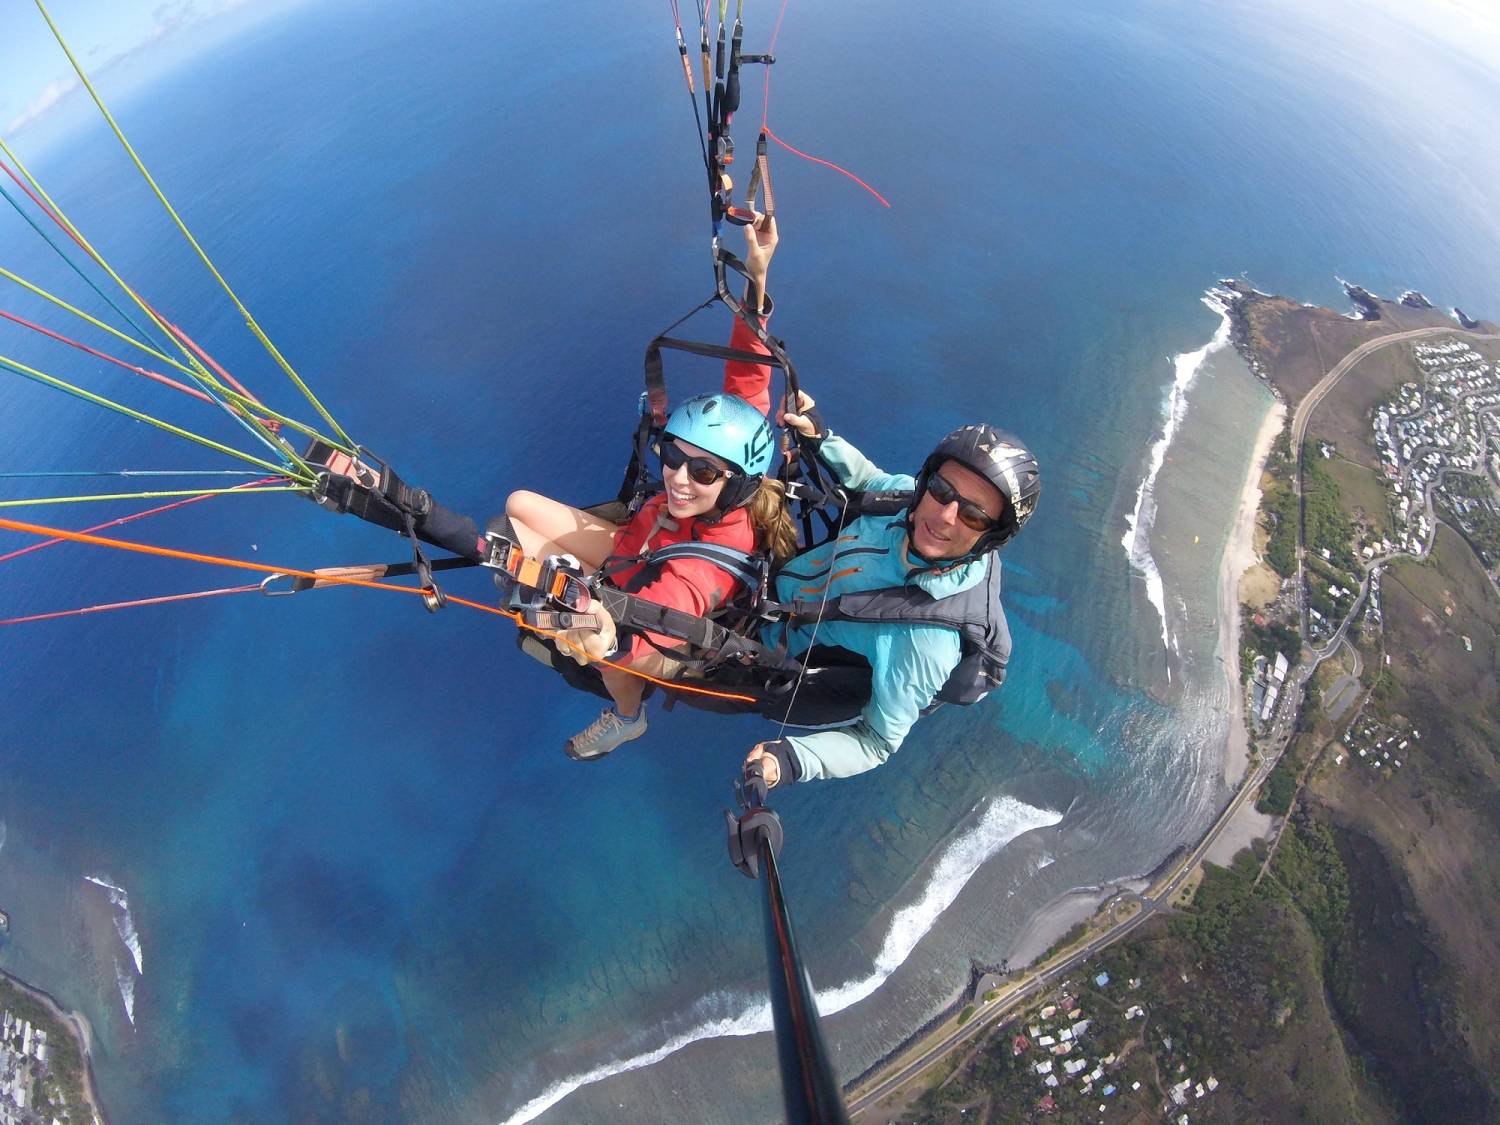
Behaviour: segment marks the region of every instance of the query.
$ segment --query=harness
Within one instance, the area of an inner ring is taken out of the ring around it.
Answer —
[[[917,586],[890,587],[847,593],[821,600],[796,599],[783,607],[789,630],[802,621],[843,621],[876,624],[901,623],[947,628],[959,633],[962,657],[924,714],[947,702],[966,706],[977,703],[1004,680],[1012,642],[1000,599],[1002,569],[997,558],[990,557],[985,581],[940,599]]]

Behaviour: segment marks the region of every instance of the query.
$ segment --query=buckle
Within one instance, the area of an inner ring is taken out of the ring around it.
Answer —
[[[600,626],[599,615],[546,609],[528,606],[521,610],[522,619],[528,626],[550,632],[560,632],[572,629],[590,629],[597,630]]]
[[[576,613],[581,613],[586,610],[593,600],[585,573],[579,560],[568,554],[551,555],[541,563],[541,581],[537,586],[549,601]]]
[[[525,559],[524,551],[514,541],[497,531],[487,531],[483,537],[484,553],[479,561],[481,566],[502,571],[515,579],[521,562]]]
[[[489,530],[484,537],[484,550],[479,565],[505,572],[520,586],[536,591],[544,601],[574,614],[582,614],[593,601],[588,579],[579,560],[568,554],[553,555],[542,561],[528,557],[517,543],[501,533]]]

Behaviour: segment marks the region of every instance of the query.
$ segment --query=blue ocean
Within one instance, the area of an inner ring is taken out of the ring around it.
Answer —
[[[1409,288],[1478,316],[1500,316],[1500,152],[1490,138],[1500,79],[1437,32],[1419,32],[1367,4],[995,3],[830,5],[791,0],[780,26],[767,120],[786,142],[857,172],[891,207],[825,167],[772,152],[781,245],[772,269],[773,322],[831,425],[889,471],[912,471],[941,433],[981,417],[1031,441],[1045,470],[1039,514],[1004,555],[1015,655],[1005,689],[977,708],[939,711],[878,771],[776,793],[786,833],[782,871],[841,1077],[854,1078],[952,999],[971,969],[1019,954],[1041,909],[1068,892],[1143,875],[1204,828],[1222,805],[1226,699],[1212,590],[1257,426],[1272,400],[1224,347],[1210,348],[1223,318],[1199,298],[1226,275],[1307,301],[1340,303],[1340,276],[1390,296]],[[780,1114],[756,888],[726,862],[721,817],[740,758],[770,727],[652,704],[650,736],[589,767],[560,752],[597,709],[516,650],[510,623],[454,605],[430,617],[415,598],[334,589],[275,599],[246,594],[0,627],[0,905],[13,919],[0,964],[87,1015],[104,1106],[116,1121],[758,1121]],[[229,16],[209,42],[101,90],[164,191],[255,317],[348,433],[449,506],[483,519],[519,487],[586,504],[613,496],[626,463],[646,341],[713,291],[703,170],[667,5],[332,2]],[[145,297],[276,409],[319,422],[173,228],[100,120],[69,104],[10,141],[68,216]],[[156,545],[292,568],[403,560],[403,540],[276,492],[208,500],[113,532]],[[0,473],[249,468],[151,428],[0,371]],[[0,563],[0,618],[249,583],[231,570],[66,544]],[[206,406],[4,323],[0,353],[252,453],[246,434]],[[103,318],[109,309],[7,208],[0,221],[0,263]],[[2,499],[155,486],[162,478],[4,478]],[[0,509],[5,516],[74,529],[138,511],[142,501]],[[1126,554],[1127,517],[1192,533],[1199,554]],[[73,318],[9,285],[0,306],[74,335]],[[746,3],[747,49],[766,46],[781,5]],[[712,362],[669,366],[674,394],[717,385]],[[761,80],[749,81],[736,135],[748,152],[762,111]],[[457,571],[444,586],[476,601],[494,595],[485,574]],[[1204,406],[1170,442],[1174,391]],[[702,340],[727,338],[728,319],[704,312],[690,324]],[[35,541],[3,531],[0,555]]]

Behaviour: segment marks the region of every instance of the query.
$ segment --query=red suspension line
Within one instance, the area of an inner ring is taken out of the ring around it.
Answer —
[[[832,162],[801,151],[784,141],[767,127],[764,131],[775,142],[799,157],[827,167],[851,179],[886,207],[890,209],[891,205],[884,196],[858,176],[844,168]]]
[[[0,310],[0,316],[69,346],[85,352],[93,356],[211,404],[215,403],[214,399],[203,391],[189,386],[162,374],[146,369],[105,353],[74,339],[62,335],[17,315]]]
[[[55,611],[0,620],[0,626],[4,626],[90,614],[107,611],[199,599],[223,595],[251,592],[259,590],[259,583],[241,586],[223,588],[90,606],[60,611]]]
[[[182,329],[147,304],[154,317],[161,323],[165,325],[174,336],[222,379],[232,386],[242,395],[258,405],[263,405],[260,400],[237,380],[220,364],[193,340]],[[274,430],[279,428],[279,423],[267,423],[268,427]]]
[[[136,301],[191,349],[198,358],[209,365],[243,395],[259,404],[259,400],[178,328],[163,317],[138,294],[122,281],[121,285],[132,299]],[[4,160],[0,160],[0,167],[44,214],[82,249],[86,255],[100,266],[105,267],[103,261],[60,216],[33,192],[29,186]],[[205,401],[214,402],[211,398],[199,394]],[[164,376],[151,376],[165,381]],[[186,389],[179,384],[171,383],[181,389]],[[267,426],[275,431],[277,426]]]

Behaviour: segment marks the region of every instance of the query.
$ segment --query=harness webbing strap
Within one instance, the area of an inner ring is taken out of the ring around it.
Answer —
[[[660,635],[683,641],[715,660],[746,658],[755,665],[781,670],[796,671],[800,666],[787,658],[785,653],[723,627],[712,620],[668,607],[608,586],[602,586],[593,592],[619,627]]]
[[[754,594],[761,586],[761,571],[752,554],[719,544],[700,542],[682,542],[661,547],[638,561],[649,566],[684,559],[704,561],[716,566],[747,587]]]

